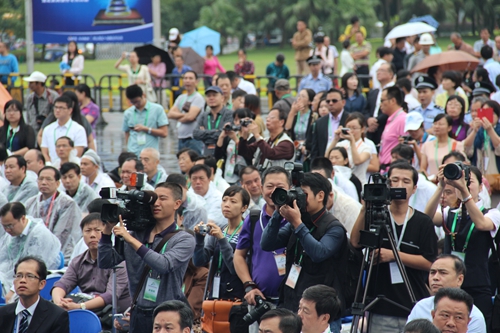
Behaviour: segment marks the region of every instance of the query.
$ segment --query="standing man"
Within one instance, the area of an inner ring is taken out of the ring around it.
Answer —
[[[287,65],[284,65],[285,57],[282,53],[278,53],[274,62],[268,65],[266,69],[266,76],[274,77],[269,79],[268,84],[268,91],[273,92],[273,102],[276,103],[276,101],[280,99],[276,92],[276,84],[280,79],[284,79],[288,81],[289,76],[290,78],[290,73]]]
[[[184,60],[182,56],[183,55],[177,55],[174,60],[175,66],[175,67],[172,71],[172,75],[178,75],[181,77],[173,77],[172,80],[172,87],[177,87],[180,89],[174,92],[174,97],[177,98],[182,92],[185,87],[181,87],[180,84],[180,80],[183,74],[193,69],[191,67],[184,64]]]
[[[65,333],[69,332],[69,317],[67,312],[49,301],[47,301],[40,297],[40,291],[46,286],[47,268],[44,262],[37,257],[31,256],[21,258],[16,264],[14,272],[14,283],[16,294],[20,297],[17,302],[0,307],[0,326],[4,332],[26,333],[26,332],[49,333]]]
[[[261,177],[258,169],[253,166],[247,166],[241,170],[240,174],[241,186],[249,193],[251,198],[250,202],[249,207],[246,214],[249,213],[251,209],[257,209],[261,210],[265,203],[265,201],[262,195],[263,190]]]
[[[233,71],[227,71],[226,74],[229,78],[231,83],[232,92],[233,91],[237,89],[240,89],[244,91],[248,94],[258,95],[255,87],[253,83],[249,81],[246,80],[238,75]]]
[[[481,57],[484,61],[483,67],[488,71],[488,76],[490,80],[495,86],[498,91],[500,88],[496,83],[496,79],[499,74],[500,76],[500,63],[494,60],[493,55],[494,57],[494,50],[491,46],[486,45],[481,48],[480,54],[481,52]]]
[[[392,62],[395,66],[397,72],[404,69],[405,65],[405,58],[407,55],[406,42],[406,38],[404,37],[400,37],[395,40],[395,46],[393,52],[393,57],[394,55]]]
[[[474,56],[476,56],[475,50],[474,49],[471,45],[463,41],[461,34],[457,32],[452,32],[450,36],[450,39],[452,43],[453,44],[449,46],[449,49],[451,49],[463,51],[470,54]]]
[[[210,109],[209,111],[203,113],[198,119],[197,125],[193,132],[194,139],[201,141],[205,144],[204,151],[204,155],[213,155],[217,141],[222,129],[227,122],[232,123],[233,119],[233,111],[223,106],[224,98],[221,89],[217,86],[210,86],[205,92],[207,103]]]
[[[481,51],[482,47],[486,46],[486,45],[491,47],[495,55],[497,53],[496,46],[494,41],[490,39],[490,35],[489,30],[488,28],[482,28],[480,31],[480,40],[476,41],[474,44],[473,49],[474,47],[475,56],[480,59],[480,65],[484,64],[485,59],[482,59]]]
[[[195,150],[198,154],[202,154],[203,148],[203,143],[193,138],[193,132],[196,127],[201,115],[205,102],[203,97],[200,93],[196,91],[197,79],[198,77],[196,72],[192,71],[187,71],[184,75],[184,87],[186,91],[186,94],[180,95],[176,100],[173,106],[170,110],[168,114],[169,119],[177,120],[180,123],[177,125],[178,141],[178,149],[179,151],[185,148],[189,148]]]
[[[232,89],[231,82],[229,76],[225,73],[221,73],[217,75],[215,85],[218,86],[221,90],[224,98],[223,105],[227,108],[232,110],[233,108],[232,97]],[[205,110],[209,110],[208,106],[207,108],[206,106]]]
[[[24,204],[31,197],[38,193],[38,187],[34,179],[29,178],[26,171],[27,165],[25,159],[19,155],[11,155],[4,161],[5,177],[10,183],[7,189],[6,194],[7,200],[10,202],[20,202]]]
[[[309,67],[310,74],[304,77],[300,82],[298,91],[308,88],[314,90],[316,94],[322,91],[327,91],[331,88],[332,84],[331,79],[325,76],[321,71],[321,66],[322,60],[320,56],[314,55],[307,59],[307,63]]]
[[[291,43],[293,48],[295,49],[295,58],[297,69],[297,75],[307,74],[307,70],[306,61],[309,56],[310,45],[312,41],[312,33],[307,27],[306,23],[303,21],[297,21],[297,32],[294,33]]]
[[[388,183],[391,188],[404,188],[406,192],[406,199],[392,200],[389,209],[390,217],[398,252],[407,273],[410,285],[415,295],[417,301],[429,296],[426,284],[429,269],[437,254],[437,239],[431,219],[426,215],[410,207],[409,202],[411,195],[415,193],[418,179],[418,172],[406,162],[399,162],[391,165],[388,174]],[[373,251],[372,258],[378,271],[376,275],[372,275],[369,281],[368,295],[372,296],[383,295],[392,301],[411,309],[413,306],[393,255],[389,242],[384,240],[380,249]],[[370,311],[369,332],[399,332],[404,328],[409,312],[382,300],[379,306],[374,307]],[[365,217],[366,209],[364,205],[353,228],[350,239],[353,246],[357,248],[363,247],[360,243],[360,230],[365,230]],[[380,237],[385,237],[386,232],[382,231]]]
[[[141,153],[139,158],[144,167],[144,171],[147,175],[147,183],[154,188],[158,184],[165,181],[168,175],[163,167],[159,164],[160,160],[160,154],[157,149],[151,148],[145,148]]]
[[[348,115],[344,110],[345,102],[343,93],[339,89],[331,88],[326,95],[326,100],[329,110],[329,114],[318,119],[313,125],[313,139],[311,151],[311,159],[318,157],[322,157],[325,155],[326,149],[334,139],[334,134],[339,126],[344,126]]]
[[[274,103],[273,107],[283,111],[288,115],[291,109],[291,105],[297,100],[291,95],[290,82],[286,79],[278,79],[274,85],[274,93],[278,101]]]
[[[0,42],[0,81],[3,85],[8,84],[8,75],[12,73],[19,73],[18,63],[17,58],[13,55],[9,53],[9,45],[4,42]],[[13,76],[10,83],[12,86],[18,77]]]
[[[433,37],[428,33],[425,33],[420,36],[418,43],[420,45],[421,49],[421,50],[416,53],[410,58],[408,63],[407,70],[411,71],[415,66],[428,56],[430,55],[430,50],[431,46],[435,44]],[[413,80],[417,77],[422,74],[415,73],[414,75],[413,73]]]
[[[59,97],[58,93],[50,89],[46,88],[45,83],[47,79],[46,75],[38,71],[34,71],[29,77],[22,79],[29,83],[29,89],[33,92],[28,95],[25,102],[26,116],[26,121],[28,125],[32,126],[36,134],[40,129],[42,124],[47,117],[47,116],[51,114],[53,110],[54,101]]]
[[[355,34],[355,43],[351,43],[350,49],[351,55],[354,61],[355,67],[355,73],[359,75],[363,75],[365,76],[369,75],[369,65],[370,59],[369,59],[372,47],[370,43],[365,40],[365,36],[362,31],[358,30]],[[362,83],[363,87],[369,88],[369,80],[369,77],[359,78]]]
[[[95,199],[100,198],[100,196],[91,189],[88,185],[81,181],[80,167],[76,164],[71,162],[67,162],[62,165],[60,169],[62,183],[67,195],[73,199],[76,203],[82,212],[84,214],[88,213],[87,205]]]
[[[443,108],[442,108],[434,103],[433,100],[434,93],[438,86],[436,82],[433,78],[426,76],[420,76],[415,80],[414,85],[418,92],[418,101],[420,102],[420,106],[409,111],[415,111],[420,113],[424,119],[424,128],[427,132],[433,125],[434,119],[437,115],[444,112]]]
[[[377,79],[377,72],[381,65],[384,64],[390,63],[394,60],[393,50],[387,47],[381,47],[377,49],[377,51],[379,59],[374,63],[370,71],[370,75],[372,78],[372,89],[379,89],[381,88],[381,84]]]
[[[159,104],[153,103],[148,101],[142,90],[138,85],[134,84],[126,88],[126,94],[127,98],[132,105],[124,113],[122,130],[125,132],[125,142],[127,146],[127,151],[135,153],[137,157],[145,147],[151,147],[159,150],[159,138],[166,138],[168,134],[168,120],[163,107]]]

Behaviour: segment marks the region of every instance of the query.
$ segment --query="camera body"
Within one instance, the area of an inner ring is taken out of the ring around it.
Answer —
[[[118,201],[118,204],[105,204],[102,206],[101,215],[103,221],[117,222],[120,215],[125,223],[128,230],[136,231],[140,231],[155,225],[156,221],[153,216],[151,208],[157,199],[156,193],[152,191],[130,190],[132,191],[121,191],[114,188],[103,188],[100,192],[100,196],[104,199],[114,199]],[[146,176],[142,173],[134,173],[131,179],[131,186],[138,188],[142,188]]]
[[[349,128],[342,128],[341,130],[342,134],[347,135],[349,134],[350,130]]]
[[[470,167],[462,162],[458,161],[457,162],[451,163],[446,165],[443,170],[443,174],[446,179],[453,180],[457,180],[461,178],[462,176],[462,171],[465,171],[465,178],[466,182],[469,182],[470,178]]]
[[[302,164],[298,163],[290,162],[286,162],[284,168],[291,173],[292,181],[294,188],[288,191],[284,189],[280,188],[276,188],[272,194],[271,198],[274,204],[278,206],[287,205],[293,208],[293,201],[296,200],[298,206],[301,211],[306,211],[307,201],[307,196],[304,192],[300,187],[304,176],[303,168]]]
[[[206,225],[201,225],[197,228],[199,228],[199,234],[203,236],[205,236],[211,231],[211,227]]]
[[[409,142],[415,140],[409,135],[404,135],[406,136],[401,136],[402,139],[403,137],[403,143],[405,144],[409,144]]]
[[[249,325],[260,319],[262,315],[271,309],[270,305],[265,301],[260,296],[256,295],[255,298],[256,305],[254,309],[246,314],[243,318],[244,321]]]
[[[244,119],[240,121],[241,128],[242,127],[246,127],[252,123],[252,121],[248,119]]]
[[[224,126],[223,130],[226,131],[239,131],[241,130],[241,126],[240,125],[228,124]]]

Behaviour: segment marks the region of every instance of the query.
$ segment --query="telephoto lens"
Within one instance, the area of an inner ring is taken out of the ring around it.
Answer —
[[[454,162],[456,163],[451,163],[446,165],[443,170],[443,174],[446,179],[453,180],[457,180],[461,178],[462,176],[462,171],[464,170],[463,165],[461,162]]]

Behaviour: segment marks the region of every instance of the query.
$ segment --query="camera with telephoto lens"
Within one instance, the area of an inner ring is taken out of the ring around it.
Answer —
[[[287,171],[291,173],[292,183],[294,186],[294,188],[288,191],[284,189],[280,188],[276,188],[272,193],[271,198],[274,204],[278,206],[289,205],[287,206],[293,207],[293,201],[296,200],[298,206],[301,211],[305,211],[307,204],[307,196],[300,187],[304,176],[302,164],[298,163],[290,162],[286,162],[284,167]]]
[[[443,174],[446,179],[453,180],[457,180],[461,178],[462,176],[462,171],[465,171],[465,180],[468,182],[470,178],[470,167],[462,162],[458,161],[457,162],[451,163],[446,165],[443,170]]]
[[[270,310],[271,310],[271,308],[269,304],[261,297],[257,295],[256,294],[255,299],[256,305],[253,310],[252,310],[246,314],[243,318],[244,321],[249,325],[259,320],[263,314]]]
[[[364,184],[363,198],[368,206],[371,208],[370,213],[372,222],[376,224],[381,224],[388,221],[388,216],[386,206],[393,200],[397,200],[406,199],[406,188],[393,188],[388,186],[386,178],[379,173],[376,173],[371,176],[372,183]]]
[[[138,188],[139,190],[122,191],[115,188],[102,188],[99,194],[104,199],[116,199],[119,204],[103,204],[101,211],[101,217],[103,221],[112,222],[118,222],[120,214],[128,230],[136,231],[140,231],[155,225],[156,221],[153,216],[151,208],[157,200],[157,194],[153,191],[141,191],[145,178],[145,174],[141,173],[133,173],[131,177],[130,186]]]
[[[252,123],[253,122],[249,119],[244,119],[240,121],[240,123],[241,127],[246,127]]]
[[[197,228],[199,228],[199,234],[203,236],[205,236],[211,231],[211,227],[206,225],[201,225]]]
[[[239,131],[241,130],[241,126],[240,125],[230,124],[226,124],[223,129],[225,131]]]
[[[415,140],[409,135],[404,135],[406,136],[401,136],[401,137],[403,140],[403,144],[409,144],[409,142]]]

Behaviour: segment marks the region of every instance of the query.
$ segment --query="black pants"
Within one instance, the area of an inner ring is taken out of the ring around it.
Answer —
[[[369,66],[367,65],[360,65],[362,66],[358,66],[355,72],[359,75],[369,75]],[[367,77],[368,78],[359,78],[359,79],[361,83],[364,88],[370,88],[369,84],[369,80],[371,80]]]
[[[136,307],[132,310],[131,315],[130,328],[129,333],[148,333],[153,331],[153,309],[143,309]]]
[[[473,297],[474,301],[474,305],[483,313],[488,331],[489,333],[491,330],[491,319],[493,307],[492,294],[490,286],[486,286],[482,287],[471,287],[461,288],[465,291],[471,296]]]

